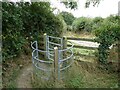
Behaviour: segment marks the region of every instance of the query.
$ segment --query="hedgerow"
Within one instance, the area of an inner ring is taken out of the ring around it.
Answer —
[[[73,23],[72,24],[73,31],[77,32],[84,31],[90,32],[92,29],[92,20],[89,18],[84,17],[80,17],[80,18],[75,19]]]
[[[109,56],[109,50],[110,48],[109,47],[113,44],[119,41],[120,39],[120,24],[119,20],[120,22],[120,17],[118,16],[116,16],[112,17],[112,21],[111,19],[111,15],[110,17],[106,18],[101,25],[97,28],[96,29],[94,32],[95,32],[96,38],[95,40],[99,43],[100,43],[98,50],[99,52],[99,59],[100,63],[105,64],[107,64],[108,54]]]
[[[63,25],[59,18],[55,16],[52,12],[53,12],[52,8],[50,7],[50,3],[48,2],[30,2],[32,3],[26,2],[16,2],[18,3],[10,2],[2,2],[2,35],[3,43],[2,52],[3,60],[5,60],[9,58],[17,56],[24,50],[24,46],[28,43],[27,47],[30,47],[30,42],[36,40],[36,39],[39,40],[39,37],[44,34],[42,33],[47,33],[48,35],[59,36],[61,35],[62,31]]]

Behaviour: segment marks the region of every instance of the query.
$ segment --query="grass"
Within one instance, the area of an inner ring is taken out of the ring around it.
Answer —
[[[92,63],[90,62],[94,62],[95,58],[89,56],[94,56],[96,52],[96,51],[93,50],[83,49],[74,48],[73,50],[74,52],[75,53],[87,55],[88,57],[77,56],[75,57],[75,61],[73,65],[69,68],[68,72],[64,72],[64,73],[66,77],[65,79],[61,80],[55,84],[56,83],[52,80],[54,79],[48,80],[46,80],[40,79],[40,76],[34,76],[34,80],[33,78],[32,81],[33,88],[118,88],[118,75],[115,73],[111,73],[105,70],[101,70],[101,69],[97,67],[96,63]],[[6,69],[3,72],[3,87],[10,88],[15,88],[17,87],[16,78],[20,72],[19,72],[21,69],[20,65],[26,66],[31,60],[31,55],[29,56],[22,56],[13,61],[13,60],[8,61],[5,63],[8,63],[7,66],[2,65],[4,66],[2,67]],[[93,38],[95,37],[91,34],[88,35],[84,33],[83,35],[81,34],[77,34],[70,32],[68,32],[67,35],[68,36],[84,38]],[[86,61],[88,62],[83,62]]]
[[[78,62],[76,60],[74,64],[73,64],[71,68],[69,68],[68,72],[65,73],[65,76],[68,77],[64,79],[59,81],[55,84],[56,83],[52,80],[46,80],[46,81],[39,78],[38,77],[35,79],[33,85],[34,83],[34,88],[118,88],[118,78],[116,73],[109,73],[108,71],[102,70],[98,68],[94,65],[90,63],[82,62]]]
[[[13,64],[15,66],[8,68],[7,68],[3,66],[4,67],[3,72],[3,77],[2,75],[3,83],[3,88],[17,88],[16,79],[16,78],[19,74],[20,68]]]
[[[94,50],[85,49],[77,48],[73,48],[73,52],[76,53],[85,55],[94,56],[95,56],[96,51]]]
[[[91,62],[96,62],[97,57],[96,57],[98,52],[97,48],[96,50],[87,49],[77,48],[73,48],[74,56],[76,57],[73,57],[77,60]],[[69,42],[66,44],[71,44]],[[74,45],[76,45],[75,42]]]
[[[57,87],[58,88],[118,88],[118,73],[109,72],[109,70],[105,70],[97,67],[100,66],[96,63],[92,63],[96,60],[96,56],[95,58],[89,56],[93,56],[98,52],[94,50],[83,49],[77,48],[73,48],[74,53],[86,55],[87,56],[83,56],[85,57],[79,55],[74,57],[75,61],[71,68],[69,68],[68,72],[65,72],[65,74],[66,78],[62,80],[61,80],[55,84],[53,80],[47,80],[47,81],[36,78],[36,79],[34,80],[33,87],[38,87],[53,88]],[[89,33],[82,32],[78,34],[71,32],[66,32],[68,33],[64,33],[64,36],[70,37],[85,38],[95,38],[95,36]]]
[[[95,38],[95,35],[91,34],[93,33],[85,32],[75,33],[71,31],[67,31],[66,33],[63,33],[63,36],[69,37],[82,38],[86,38],[91,39]]]
[[[12,71],[13,72],[9,78],[8,77],[9,80],[9,84],[8,82],[7,88],[17,88],[16,78],[19,74],[19,70],[21,69],[17,68]]]
[[[81,62],[75,66],[73,67],[76,68],[76,69],[74,69],[76,73],[75,77],[70,79],[73,79],[71,80],[70,81],[70,86],[74,87],[78,86],[80,88],[107,88],[118,87],[116,86],[118,83],[118,75],[114,73],[109,73],[106,71],[99,69],[94,65],[90,63],[82,62]],[[77,69],[78,67],[78,70],[75,70]],[[81,65],[82,64],[84,65]]]

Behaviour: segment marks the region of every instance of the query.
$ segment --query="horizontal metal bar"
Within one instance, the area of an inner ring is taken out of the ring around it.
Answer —
[[[52,69],[50,70],[41,68],[36,65],[39,63],[36,63],[35,66],[36,68],[46,72],[52,71]]]
[[[57,50],[60,52],[66,51],[72,48],[73,48],[74,44],[73,44],[69,41],[71,44],[69,48],[61,50]]]
[[[56,39],[62,39],[62,38],[50,36],[48,36],[48,37]]]
[[[55,60],[49,57],[47,58],[50,59],[52,61],[53,61]]]
[[[47,61],[41,60],[36,57],[34,57],[32,58],[42,63],[47,63],[52,64],[54,62],[52,61]]]
[[[48,41],[48,43],[59,46],[61,46],[61,44],[59,44],[52,42]]]
[[[73,55],[73,51],[71,49],[72,54],[68,57],[64,59],[58,61],[63,62],[70,59]]]
[[[53,56],[55,55],[48,53],[48,55]]]
[[[59,70],[61,71],[66,69],[71,66],[74,61],[73,59],[72,62],[67,66]]]

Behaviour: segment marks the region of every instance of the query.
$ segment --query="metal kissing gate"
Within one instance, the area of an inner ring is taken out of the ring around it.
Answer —
[[[73,57],[73,52],[72,47],[73,49],[73,45],[70,41],[71,45],[71,47],[67,48],[67,40],[64,36],[63,38],[57,37],[49,36],[45,34],[44,35],[44,41],[43,39],[44,45],[44,50],[39,49],[38,46],[39,46],[37,41],[32,42],[31,44],[32,50],[33,48],[32,55],[32,62],[35,70],[34,70],[36,74],[42,78],[47,79],[47,80],[53,77],[58,80],[63,79],[65,76],[65,70],[66,72],[71,65],[72,65],[73,61],[74,61],[72,57]]]

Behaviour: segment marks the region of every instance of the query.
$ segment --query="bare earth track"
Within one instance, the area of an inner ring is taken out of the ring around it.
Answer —
[[[30,65],[25,67],[25,69],[24,67],[22,71],[21,69],[21,73],[17,78],[17,88],[32,88],[31,81],[31,77],[32,69],[32,65],[30,63]]]

